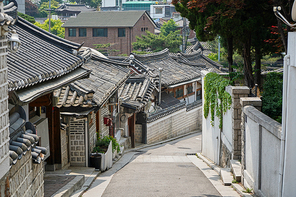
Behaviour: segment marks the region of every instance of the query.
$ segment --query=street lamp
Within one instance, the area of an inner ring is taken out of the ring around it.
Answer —
[[[21,43],[19,39],[19,37],[15,30],[12,30],[11,32],[11,36],[9,40],[8,39],[8,44],[11,52],[15,53],[17,52],[19,48]]]

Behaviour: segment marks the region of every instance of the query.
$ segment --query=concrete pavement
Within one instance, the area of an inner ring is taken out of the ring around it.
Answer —
[[[194,155],[185,155],[190,152],[190,154],[200,152],[201,142],[201,133],[196,133],[189,136],[152,147],[143,148],[137,152],[131,152],[124,154],[122,158],[108,171],[100,174],[89,189],[82,196],[102,196],[106,197],[111,196],[222,196],[239,196],[231,187],[223,186],[221,181],[219,175]]]

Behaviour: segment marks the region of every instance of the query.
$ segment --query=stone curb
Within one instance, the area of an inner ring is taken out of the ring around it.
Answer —
[[[205,162],[208,166],[214,170],[221,176],[221,167],[220,167],[216,165],[211,161],[205,157],[200,153],[197,153],[197,156]],[[248,193],[244,193],[243,191],[247,190],[239,184],[235,183],[231,183],[232,186],[239,194],[240,195],[244,197],[249,197],[254,196]]]
[[[102,171],[97,171],[95,169],[91,176],[87,178],[87,179],[79,190],[75,191],[72,192],[75,192],[71,194],[71,196],[76,197],[78,197],[82,195],[90,186],[96,178],[101,172]]]
[[[84,176],[82,175],[77,175],[75,178],[63,187],[54,194],[51,196],[60,197],[69,197],[74,191],[78,189],[83,185],[84,181]]]
[[[242,196],[245,197],[253,197],[253,195],[248,193],[242,192],[245,190],[244,187],[243,188],[240,184],[234,183],[232,183],[233,188]]]

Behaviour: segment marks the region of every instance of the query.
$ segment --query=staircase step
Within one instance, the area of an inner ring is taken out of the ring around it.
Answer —
[[[237,182],[241,182],[241,165],[239,161],[237,160],[230,160],[231,168],[232,171],[235,179]]]
[[[221,178],[225,186],[230,186],[232,183],[233,177],[230,171],[230,168],[222,168],[221,171]]]

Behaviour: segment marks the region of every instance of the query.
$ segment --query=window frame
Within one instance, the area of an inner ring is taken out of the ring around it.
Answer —
[[[93,37],[108,37],[108,28],[93,28]],[[95,34],[95,29],[96,30],[103,30],[103,35],[99,35],[99,33],[99,31],[97,32],[96,33],[98,33],[96,36]]]
[[[118,28],[118,37],[126,37],[126,28]],[[124,35],[122,35],[121,36],[122,32],[119,31],[124,30],[123,32]]]
[[[85,28],[79,28],[79,37],[87,37],[87,29]],[[81,30],[85,30],[85,35],[82,35]]]
[[[68,36],[71,37],[76,37],[77,33],[77,29],[75,28],[68,28]],[[75,30],[75,31],[74,32],[74,30]],[[71,32],[71,33],[70,34],[70,32]],[[75,34],[72,34],[73,33]]]

